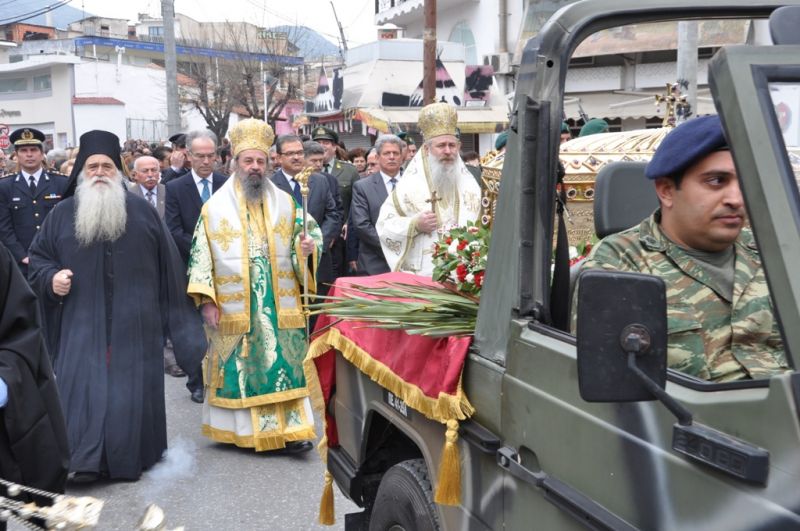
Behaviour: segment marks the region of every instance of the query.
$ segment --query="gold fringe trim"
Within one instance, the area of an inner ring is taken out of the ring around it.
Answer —
[[[321,525],[332,525],[335,523],[334,514],[334,501],[332,483],[333,485],[333,477],[327,469],[324,474],[324,485],[321,497],[318,520]]]
[[[214,428],[206,424],[202,424],[202,434],[214,441],[227,444],[233,444],[239,447],[246,448],[254,448],[256,452],[274,450],[285,448],[285,444],[288,442],[312,440],[316,437],[316,433],[312,427],[278,435],[266,436],[239,435],[233,432]]]
[[[458,435],[458,423],[456,419],[465,420],[475,412],[463,391],[460,379],[455,397],[442,392],[437,399],[427,398],[419,387],[404,381],[396,375],[387,367],[373,358],[335,328],[330,328],[327,332],[313,341],[309,347],[303,366],[313,408],[318,412],[323,422],[323,436],[317,448],[323,462],[327,464],[328,451],[326,410],[320,382],[313,360],[333,348],[338,349],[347,360],[381,386],[392,392],[403,400],[406,404],[432,420],[447,423],[447,430],[445,436],[445,445],[442,452],[438,476],[439,480],[434,498],[437,503],[444,505],[459,505],[461,488],[460,463],[460,453],[457,445]],[[327,518],[327,485],[329,473],[326,469],[325,476],[325,485],[320,505],[320,523],[327,525],[322,519],[324,514]],[[331,524],[333,517],[333,501],[331,496],[330,505],[330,514]]]
[[[216,332],[223,335],[239,335],[248,333],[250,325],[249,318],[246,314],[239,314],[242,316],[228,315],[223,314],[220,319],[220,321]]]
[[[234,409],[241,409],[277,403],[304,398],[309,396],[309,391],[307,387],[303,387],[290,390],[253,397],[239,399],[219,398],[214,395],[215,390],[210,389],[208,395],[208,401],[210,405],[223,408]]]
[[[278,316],[278,329],[285,329],[304,328],[306,324],[306,318],[302,311],[298,310],[280,310]]]
[[[438,474],[438,482],[434,498],[435,502],[442,505],[456,506],[460,504],[461,487],[460,464],[460,452],[457,444],[458,440],[458,431],[459,425],[456,420],[448,420],[445,438],[445,445],[442,452]]]
[[[460,380],[455,396],[441,392],[437,398],[430,398],[417,386],[406,382],[396,375],[385,365],[376,360],[352,341],[343,335],[335,328],[330,328],[327,332],[313,341],[310,346],[304,362],[304,368],[307,384],[311,392],[312,403],[316,408],[322,400],[321,390],[317,400],[311,382],[318,387],[319,383],[314,369],[312,360],[333,348],[340,351],[345,358],[374,381],[400,398],[408,405],[428,418],[443,423],[453,419],[465,420],[475,412],[463,391]],[[324,411],[324,404],[319,411]],[[313,372],[310,378],[309,372]]]

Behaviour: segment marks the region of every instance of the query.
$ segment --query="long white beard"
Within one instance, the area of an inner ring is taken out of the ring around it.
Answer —
[[[78,184],[76,190],[76,206],[75,221],[76,237],[80,245],[86,247],[96,242],[112,242],[118,239],[125,231],[127,216],[125,201],[126,192],[122,185],[123,176],[119,173],[112,178],[98,177],[86,179],[83,171],[78,177]],[[106,181],[106,184],[94,184],[99,181]]]
[[[265,181],[267,177],[262,172],[259,178],[258,171],[251,177],[248,173],[238,167],[235,172],[235,177],[241,185],[244,193],[245,199],[248,204],[256,205],[261,203],[264,199],[267,187]]]
[[[455,203],[460,162],[457,157],[452,163],[442,163],[435,157],[429,153],[428,160],[431,176],[433,186],[439,196],[442,200],[441,206],[447,208]]]

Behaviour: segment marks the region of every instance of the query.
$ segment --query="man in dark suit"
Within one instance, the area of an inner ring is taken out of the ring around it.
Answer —
[[[189,254],[194,231],[203,203],[224,184],[228,177],[213,171],[216,158],[216,136],[210,130],[192,131],[187,135],[188,155],[192,163],[192,169],[180,177],[166,183],[166,197],[165,220],[184,261],[188,265]]]
[[[325,295],[334,277],[331,263],[330,248],[335,238],[340,234],[342,227],[342,218],[337,208],[326,177],[318,173],[313,173],[308,180],[309,194],[307,200],[307,212],[317,221],[323,234],[323,251],[317,271],[317,278],[318,294]],[[276,149],[280,158],[281,168],[271,177],[274,184],[294,197],[298,205],[302,204],[300,189],[294,178],[306,166],[305,153],[301,139],[294,135],[280,135],[276,142]]]
[[[190,171],[192,167],[192,162],[187,149],[187,135],[183,133],[179,133],[170,137],[169,140],[172,145],[172,152],[169,159],[170,163],[170,167],[163,170],[161,178],[162,185],[184,175]]]
[[[322,145],[325,150],[322,171],[330,174],[337,180],[343,207],[343,215],[342,219],[345,224],[340,235],[334,240],[334,244],[331,250],[332,260],[335,276],[343,276],[347,274],[347,267],[345,257],[345,243],[347,232],[347,222],[351,203],[352,187],[360,177],[356,168],[348,162],[336,159],[335,155],[339,139],[336,132],[328,128],[321,126],[312,130],[312,139]]]
[[[217,156],[217,139],[213,132],[207,130],[191,131],[186,137],[191,168],[186,174],[171,181],[166,184],[165,220],[179,250],[185,266],[188,266],[190,249],[195,227],[199,218],[202,206],[227,180],[226,176],[213,172]],[[191,399],[197,403],[203,403],[203,391],[202,372],[198,366],[196,371],[188,377],[187,387],[191,393]]]
[[[45,159],[44,146],[45,135],[40,131],[30,128],[23,128],[14,131],[9,138],[14,147],[20,172],[0,180],[0,240],[9,250],[25,275],[27,272],[28,260],[28,249],[46,216],[61,199],[68,182],[67,176],[43,170],[43,163]]]
[[[403,141],[395,135],[380,135],[375,144],[378,160],[379,171],[370,175],[359,181],[353,187],[351,214],[351,228],[358,238],[358,249],[357,272],[362,275],[373,275],[389,272],[390,270],[383,253],[378,235],[375,227],[381,207],[400,177],[400,168],[403,162],[402,149]]]
[[[144,156],[137,158],[134,162],[132,176],[133,182],[128,184],[128,190],[132,193],[141,197],[148,201],[158,212],[161,219],[165,219],[165,199],[166,193],[165,185],[159,183],[160,171],[160,165],[157,158],[149,156]]]
[[[314,167],[314,171],[319,173],[327,179],[329,190],[331,191],[340,219],[344,220],[344,209],[337,180],[331,174],[323,172],[323,163],[325,154],[325,150],[322,145],[312,140],[303,143],[306,162],[306,166]],[[332,276],[330,280],[331,284],[341,274],[334,265],[332,268]],[[330,255],[330,250],[325,251]],[[327,287],[323,290],[327,293]],[[334,240],[334,247],[336,245]]]

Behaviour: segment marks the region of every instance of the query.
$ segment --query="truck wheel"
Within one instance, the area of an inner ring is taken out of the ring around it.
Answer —
[[[437,514],[437,509],[432,498],[432,490],[427,468],[423,459],[411,459],[399,463],[390,468],[381,480],[372,509],[369,527],[369,531],[435,531],[440,529]]]

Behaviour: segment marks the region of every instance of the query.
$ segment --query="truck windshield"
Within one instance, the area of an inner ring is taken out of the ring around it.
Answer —
[[[774,108],[775,119],[781,132],[788,159],[795,177],[795,185],[800,185],[800,81],[798,82],[769,82],[769,90]]]

